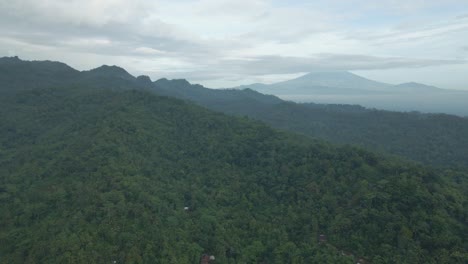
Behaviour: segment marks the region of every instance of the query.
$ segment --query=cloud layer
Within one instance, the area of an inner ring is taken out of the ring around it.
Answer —
[[[412,1],[392,0],[374,1],[369,0],[289,1],[243,0],[188,0],[178,1],[160,0],[156,1],[92,0],[49,1],[32,0],[0,1],[0,55],[17,55],[29,59],[54,59],[64,61],[80,69],[86,69],[105,64],[117,64],[127,68],[134,74],[145,73],[155,78],[164,77],[185,78],[213,86],[229,86],[261,80],[265,81],[276,80],[282,76],[318,70],[376,70],[409,69],[415,71],[419,68],[449,67],[467,67],[466,40],[468,36],[468,15],[457,10],[468,10],[466,1],[449,0],[445,1],[427,0]]]

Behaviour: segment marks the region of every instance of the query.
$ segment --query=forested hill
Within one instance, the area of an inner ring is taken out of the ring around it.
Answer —
[[[335,143],[356,145],[372,150],[401,156],[433,166],[444,167],[456,166],[468,167],[468,118],[442,114],[424,114],[416,112],[395,112],[363,108],[359,106],[345,105],[333,105],[306,103],[302,104],[283,101],[270,95],[263,95],[250,89],[240,90],[213,90],[178,80],[168,81],[155,81],[156,88],[151,89],[158,93],[191,100],[211,109],[225,113],[251,117],[264,122],[274,127],[300,133],[315,138],[322,139]]]
[[[278,132],[258,122],[216,113],[184,101],[158,96],[143,90],[87,87],[74,84],[70,86],[25,88],[1,97],[0,123],[0,260],[5,263],[143,263],[197,263],[203,254],[215,255],[217,263],[355,263],[359,257],[370,263],[464,263],[468,262],[466,175],[453,172],[439,173],[408,163],[383,159],[368,152],[352,147],[335,147],[305,138]]]
[[[153,82],[146,76],[133,77],[123,69],[115,66],[103,66],[90,71],[77,71],[62,63],[47,61],[24,61],[12,56],[12,58],[0,58],[0,96],[25,89],[45,87],[58,87],[62,85],[130,89],[130,88],[147,89],[161,95],[170,96],[192,101],[211,109],[226,113],[255,118],[275,127],[300,133],[314,138],[323,139],[335,143],[343,143],[361,146],[376,151],[380,151],[401,156],[433,166],[446,167],[460,166],[468,168],[468,119],[444,114],[403,113],[366,109],[358,106],[311,104],[299,104],[283,101],[276,97],[259,93],[249,89],[239,90],[220,90],[208,89],[199,85],[193,85],[184,80],[171,80],[163,79]]]

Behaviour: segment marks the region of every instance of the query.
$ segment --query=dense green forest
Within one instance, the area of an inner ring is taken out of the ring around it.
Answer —
[[[134,77],[123,69],[115,66],[103,66],[93,70],[80,72],[62,63],[49,61],[23,61],[16,57],[8,58],[0,58],[0,95],[20,91],[24,89],[66,86],[82,86],[99,88],[126,89],[145,89],[160,95],[169,96],[191,101],[210,109],[240,116],[247,116],[264,122],[276,128],[295,132],[317,139],[323,139],[333,143],[356,145],[371,150],[400,156],[432,166],[450,168],[457,167],[468,168],[468,118],[464,118],[445,114],[425,114],[414,112],[407,113],[384,111],[348,105],[300,104],[284,101],[276,97],[259,93],[250,89],[238,90],[224,90],[208,89],[200,85],[193,85],[185,80],[173,80],[161,79],[153,82],[146,76]]]
[[[333,146],[326,143],[277,131],[261,123],[241,117],[229,117],[180,100],[157,96],[144,90],[105,89],[81,86],[62,86],[54,88],[21,89],[0,98],[0,128],[0,258],[3,263],[139,263],[197,263],[203,253],[214,255],[217,263],[355,263],[359,257],[370,263],[464,263],[468,262],[467,219],[467,174],[455,171],[436,172],[415,164],[384,158],[358,148]],[[325,235],[326,241],[318,242],[319,235]]]
[[[155,81],[155,87],[151,89],[157,93],[193,101],[208,108],[230,114],[250,117],[264,122],[277,128],[291,131],[335,143],[356,145],[375,151],[401,156],[433,166],[442,167],[468,167],[468,118],[464,118],[445,114],[424,114],[416,112],[395,112],[371,109],[350,105],[333,105],[306,103],[301,104],[283,101],[276,97],[269,95],[264,95],[250,89],[238,90],[218,90],[208,89],[198,85],[193,85],[183,80],[163,80]]]

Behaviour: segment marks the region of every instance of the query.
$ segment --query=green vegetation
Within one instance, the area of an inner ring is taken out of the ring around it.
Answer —
[[[140,90],[99,89],[81,85],[75,87],[45,88],[17,91],[1,98],[0,123],[0,260],[5,263],[149,263],[197,263],[203,253],[215,255],[217,263],[355,263],[355,257],[363,257],[372,263],[464,263],[468,262],[467,191],[467,174],[451,171],[438,173],[414,164],[382,158],[364,150],[351,147],[336,147],[304,137],[278,132],[261,123],[246,118],[225,116],[180,100],[162,97]],[[327,243],[318,243],[319,234],[326,235]],[[354,257],[342,254],[351,252]]]
[[[193,101],[208,108],[230,114],[250,117],[264,122],[276,128],[303,134],[314,138],[326,140],[333,143],[357,145],[371,150],[400,156],[429,165],[439,167],[459,167],[468,168],[468,118],[464,118],[445,114],[425,114],[414,112],[405,113],[368,109],[358,106],[344,105],[302,104],[283,101],[273,96],[263,95],[250,89],[240,90],[211,90],[179,80],[157,82],[152,90],[159,94],[172,96]]]
[[[285,102],[274,106],[267,107],[261,111],[252,111],[249,116],[265,122],[277,128],[288,130],[335,143],[356,145],[371,150],[383,153],[387,153],[407,158],[429,165],[437,167],[457,167],[468,168],[468,136],[468,119],[444,114],[423,114],[415,112],[407,113],[364,109],[358,106],[299,104]]]
[[[15,57],[13,58],[0,58],[0,97],[35,88],[62,87],[70,86],[121,89],[142,89],[151,91],[159,95],[169,96],[191,101],[213,110],[240,116],[247,116],[264,122],[276,128],[302,134],[317,139],[322,139],[334,143],[354,145],[378,152],[396,155],[432,166],[446,168],[460,167],[464,169],[468,168],[468,119],[444,114],[403,113],[368,109],[358,106],[343,105],[299,104],[284,101],[274,96],[261,94],[250,89],[238,90],[220,90],[208,89],[198,85],[192,85],[184,80],[171,80],[163,79],[153,82],[145,76],[133,77],[123,69],[115,66],[103,66],[90,71],[79,72],[62,63],[47,61],[23,61]]]

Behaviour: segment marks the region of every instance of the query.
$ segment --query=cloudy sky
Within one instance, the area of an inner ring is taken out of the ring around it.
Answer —
[[[80,70],[93,68],[106,64],[122,66],[134,75],[147,74],[153,79],[164,77],[182,78],[211,87],[228,87],[255,82],[269,83],[291,78],[312,71],[335,70],[348,70],[370,78],[391,83],[415,81],[452,89],[468,89],[466,74],[468,73],[468,0],[345,0],[287,1],[271,0],[132,0],[0,0],[0,56],[16,56],[29,60],[60,60]]]

